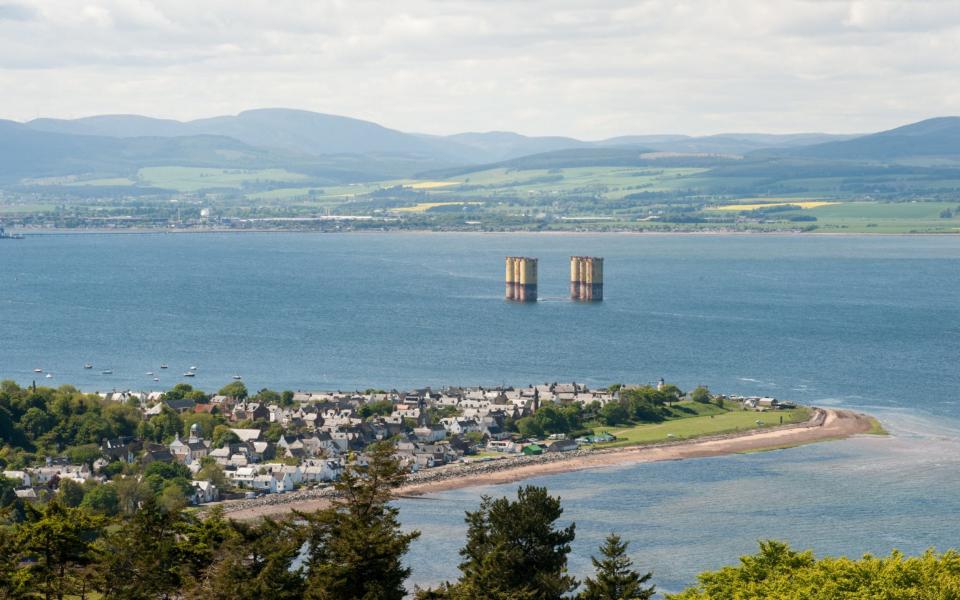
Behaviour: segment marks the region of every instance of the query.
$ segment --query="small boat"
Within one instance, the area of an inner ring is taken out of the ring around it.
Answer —
[[[195,377],[196,374],[194,372],[188,371],[183,374],[184,377]]]
[[[238,375],[234,375],[233,378],[235,380],[241,380],[242,378],[242,376]]]
[[[197,369],[197,367],[196,366],[192,366],[188,369],[191,371],[196,371]]]
[[[113,371],[108,369],[109,370],[104,370],[100,373],[106,375],[113,374]]]
[[[44,376],[48,379],[53,378],[53,375],[49,373],[48,373]]]
[[[153,380],[154,382],[158,382],[161,380],[157,377],[154,377]]]
[[[152,372],[147,372],[146,375],[149,376],[153,376],[154,374],[154,372],[150,371]]]
[[[42,373],[43,371],[44,370],[40,368],[36,368],[32,371],[34,371],[34,373]]]
[[[87,363],[82,367],[85,369],[93,369],[92,364]]]
[[[160,367],[162,369],[167,369],[168,367],[169,366],[165,364],[161,364]]]

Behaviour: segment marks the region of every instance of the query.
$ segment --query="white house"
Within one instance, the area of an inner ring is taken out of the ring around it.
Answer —
[[[215,501],[219,499],[219,491],[213,483],[208,481],[193,481],[192,483],[194,490],[193,497],[192,499],[194,504],[201,504]]]
[[[3,473],[3,477],[18,481],[17,487],[31,487],[31,478],[28,472],[21,470],[5,470]]]

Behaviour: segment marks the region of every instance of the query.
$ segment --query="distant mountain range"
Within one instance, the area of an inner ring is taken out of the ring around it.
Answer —
[[[698,137],[679,135],[632,135],[588,142],[566,137],[532,137],[510,132],[464,133],[446,136],[405,133],[367,121],[299,110],[263,109],[186,122],[133,115],[107,115],[68,120],[43,118],[23,123],[0,121],[0,181],[10,182],[54,176],[126,176],[145,166],[192,166],[238,168],[281,167],[310,175],[318,181],[345,182],[409,176],[421,172],[468,172],[491,164],[519,168],[542,168],[546,165],[641,164],[653,153],[671,156],[674,162],[722,165],[733,159],[755,163],[794,161],[848,161],[878,163],[960,163],[960,117],[941,117],[874,134],[857,136],[814,133],[790,134],[726,134]]]

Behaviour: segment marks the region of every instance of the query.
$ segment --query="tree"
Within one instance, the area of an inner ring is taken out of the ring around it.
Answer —
[[[202,547],[213,547],[213,544],[204,544],[203,540],[209,540],[212,531],[217,551],[209,553],[209,559],[202,562],[200,572],[186,587],[184,596],[190,600],[259,600],[267,597],[273,600],[298,600],[304,596],[305,590],[302,568],[294,569],[292,565],[299,554],[303,541],[301,528],[285,522],[278,522],[268,518],[255,524],[224,520],[215,514],[198,527],[193,527],[183,547],[196,548],[199,542]]]
[[[600,419],[605,425],[612,426],[626,422],[629,417],[627,410],[620,402],[616,401],[606,403],[600,411]]]
[[[238,400],[245,400],[248,396],[248,391],[246,385],[241,381],[234,381],[221,388],[218,392],[218,395],[234,398]]]
[[[221,448],[227,445],[239,442],[240,438],[226,425],[217,425],[213,431],[212,444],[214,448]]]
[[[307,521],[309,549],[307,561],[307,598],[322,600],[401,600],[406,596],[405,581],[411,571],[401,562],[411,542],[419,536],[419,532],[403,533],[399,527],[398,509],[389,505],[393,488],[401,484],[407,475],[393,455],[393,446],[387,442],[368,446],[365,464],[354,462],[344,472],[334,486],[340,495],[332,501],[331,508],[310,514],[296,513]]]
[[[85,493],[82,485],[71,479],[67,478],[60,479],[59,490],[59,497],[65,506],[73,508],[80,506],[84,498]]]
[[[895,551],[886,557],[864,556],[857,560],[844,557],[816,559],[811,551],[797,552],[782,542],[762,541],[757,555],[740,557],[740,565],[700,574],[699,583],[679,594],[668,596],[673,600],[708,600],[721,598],[756,599],[822,600],[871,598],[925,600],[946,600],[958,597],[960,593],[960,554],[955,549],[939,555],[930,550],[918,557],[906,557]]]
[[[615,534],[611,533],[600,548],[602,559],[590,557],[595,569],[595,578],[587,578],[584,582],[584,590],[577,596],[578,600],[647,600],[653,597],[655,590],[654,586],[647,587],[643,585],[651,579],[652,573],[641,574],[633,569],[633,562],[626,554],[628,544]]]
[[[210,457],[204,457],[201,462],[202,467],[193,478],[198,481],[209,481],[215,485],[219,490],[224,490],[230,487],[229,481],[226,476],[223,467],[218,464]]]
[[[462,574],[460,580],[439,590],[420,592],[420,598],[443,597],[470,600],[490,599],[495,600],[558,600],[576,587],[577,583],[567,572],[567,556],[576,533],[574,524],[560,530],[554,525],[563,513],[559,498],[549,496],[545,487],[526,486],[519,489],[516,502],[506,498],[494,499],[484,495],[478,510],[466,513],[468,528],[466,546],[459,552],[463,560],[458,567]]]
[[[693,390],[690,395],[691,399],[695,402],[702,403],[710,403],[712,398],[708,388],[704,386],[699,386]]]
[[[91,545],[98,534],[103,523],[102,518],[90,515],[83,509],[65,507],[58,499],[54,498],[40,511],[33,508],[28,508],[28,521],[18,528],[16,542],[27,562],[22,575],[29,588],[42,594],[46,600],[53,598],[61,600],[66,596],[82,594],[87,591],[87,579],[81,575],[83,568],[93,562],[94,554]]]
[[[100,448],[97,444],[90,443],[78,446],[74,446],[68,449],[67,455],[72,463],[77,464],[85,464],[91,468],[95,461],[102,457],[102,452]]]
[[[543,436],[544,432],[539,422],[532,417],[524,417],[516,421],[516,425],[517,429],[521,435],[526,438],[539,438]]]
[[[20,568],[21,553],[13,531],[5,527],[0,527],[0,600],[16,600],[28,598],[30,592],[26,575],[26,571]]]
[[[181,512],[164,510],[152,497],[148,497],[132,517],[123,521],[121,527],[101,540],[98,545],[102,558],[97,565],[105,598],[121,598],[125,600],[143,600],[175,597],[181,582],[180,573],[181,558],[177,546],[177,531],[185,519]]]
[[[107,483],[100,485],[96,485],[87,491],[81,503],[82,506],[95,513],[106,516],[115,516],[119,510],[119,499],[117,490],[117,486],[112,483]]]

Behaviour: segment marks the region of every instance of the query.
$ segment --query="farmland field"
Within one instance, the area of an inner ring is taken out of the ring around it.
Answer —
[[[267,182],[296,182],[310,179],[305,175],[291,172],[284,169],[264,169],[258,170],[182,167],[146,167],[138,171],[138,179],[143,185],[176,190],[182,192],[190,192],[214,188],[242,188],[245,184]]]

